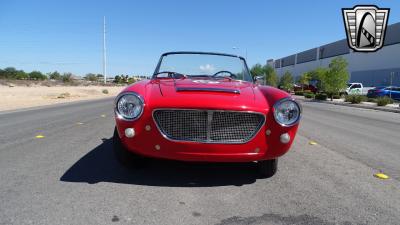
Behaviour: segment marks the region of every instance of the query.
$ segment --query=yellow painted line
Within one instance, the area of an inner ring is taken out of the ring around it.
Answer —
[[[79,122],[78,121],[77,125],[83,125],[85,123]]]
[[[383,173],[378,173],[374,174],[374,177],[381,179],[388,179],[389,177],[389,176]]]
[[[45,136],[40,134],[41,135],[37,135],[34,137],[38,139],[45,138]]]
[[[318,144],[314,141],[309,141],[309,144],[312,145],[316,145]]]
[[[103,117],[103,118],[107,116],[104,114],[102,114],[101,117]]]

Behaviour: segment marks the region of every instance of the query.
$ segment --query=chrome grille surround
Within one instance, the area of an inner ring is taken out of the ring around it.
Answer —
[[[186,109],[167,109],[155,109],[153,112],[153,119],[160,133],[167,139],[172,141],[189,142],[211,143],[240,144],[249,142],[260,130],[265,123],[265,115],[259,112],[240,111],[218,110]]]

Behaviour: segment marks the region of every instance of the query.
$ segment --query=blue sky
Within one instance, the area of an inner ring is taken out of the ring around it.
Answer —
[[[389,24],[400,22],[400,1],[289,1],[251,1],[215,0],[189,1],[180,0],[158,1],[78,1],[74,0],[56,1],[52,0],[22,1],[0,0],[0,68],[11,66],[27,71],[38,70],[45,72],[53,71],[68,72],[81,75],[91,72],[102,73],[102,29],[103,15],[107,18],[108,75],[133,74],[148,75],[152,73],[161,53],[168,51],[187,50],[225,52],[244,56],[247,48],[248,64],[263,63],[268,59],[281,57],[344,38],[345,35],[341,12],[342,7],[352,7],[357,4],[371,4],[391,8]]]

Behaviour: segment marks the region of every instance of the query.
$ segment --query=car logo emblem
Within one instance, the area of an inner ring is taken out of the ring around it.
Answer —
[[[382,47],[384,40],[388,17],[390,9],[388,8],[379,8],[373,5],[362,6],[358,5],[353,8],[343,8],[342,10],[346,31],[348,43],[349,47],[355,51],[360,52],[371,52],[376,51]]]

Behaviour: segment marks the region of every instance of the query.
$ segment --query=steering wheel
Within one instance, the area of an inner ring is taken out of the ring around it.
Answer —
[[[238,78],[236,77],[238,76],[229,71],[221,70],[223,71],[219,71],[212,75],[212,77],[217,77],[219,74],[223,73],[227,73],[231,76],[230,77],[234,78]]]

